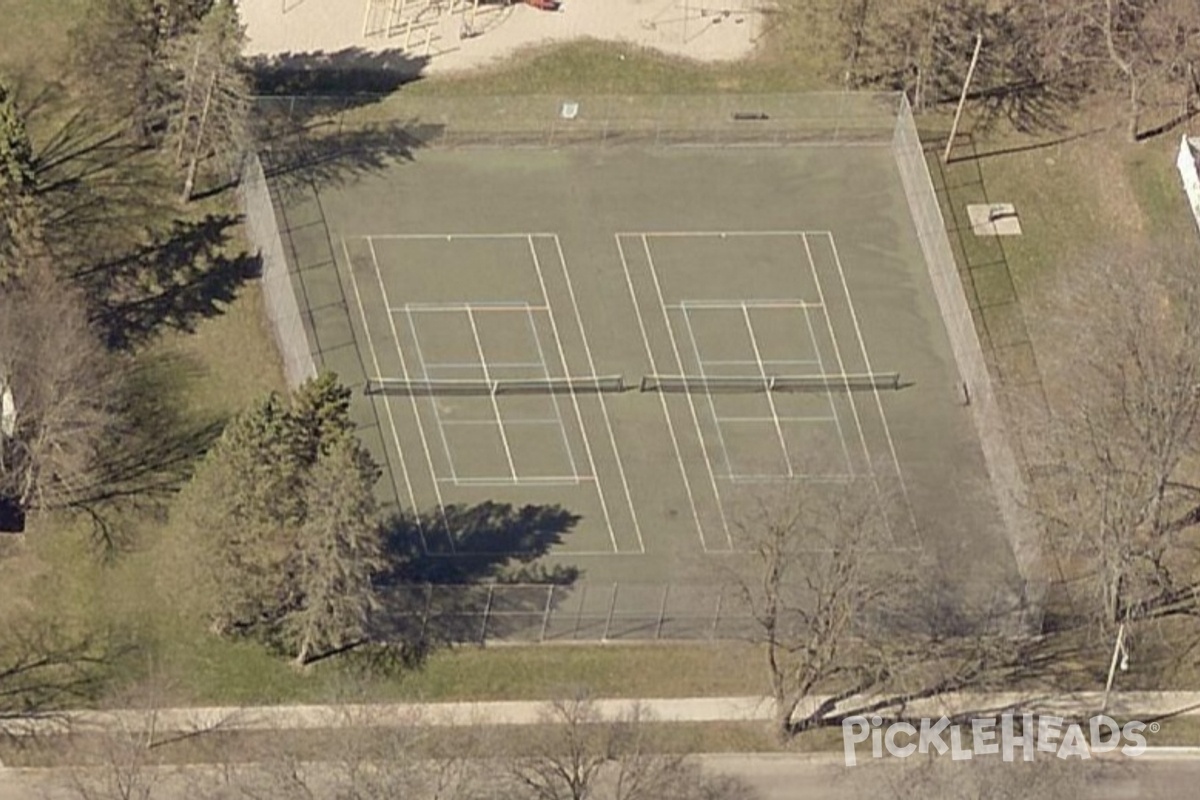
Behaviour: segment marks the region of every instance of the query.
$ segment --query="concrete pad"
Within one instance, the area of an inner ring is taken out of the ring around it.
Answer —
[[[969,204],[967,209],[974,233],[978,236],[1004,236],[1021,235],[1022,231],[1019,219],[1014,205],[1007,203],[994,203],[992,204]]]

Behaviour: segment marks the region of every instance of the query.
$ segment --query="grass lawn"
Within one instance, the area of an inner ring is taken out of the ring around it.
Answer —
[[[192,563],[186,538],[161,506],[130,508],[119,518],[131,547],[113,563],[100,563],[89,546],[87,520],[40,519],[18,553],[0,562],[0,606],[81,630],[107,630],[138,646],[118,660],[119,685],[151,680],[170,702],[220,704],[316,701],[364,691],[375,699],[526,699],[552,697],[560,686],[585,684],[597,695],[657,697],[757,693],[764,689],[757,654],[745,646],[564,646],[460,649],[435,653],[420,669],[365,680],[346,662],[318,665],[302,674],[258,646],[222,641],[208,634],[199,613],[203,599],[189,594],[185,578]],[[1027,308],[1061,270],[1086,269],[1087,254],[1122,237],[1167,235],[1192,226],[1173,169],[1174,135],[1134,147],[1108,132],[1047,145],[1046,138],[994,134],[976,137],[977,155],[937,171],[949,225],[961,230],[966,202],[1013,202],[1026,234],[1000,243],[966,234],[952,237],[985,331],[1025,339],[994,344],[1048,348]],[[418,81],[403,92],[449,94],[754,92],[836,88],[837,58],[830,29],[834,0],[786,0],[760,53],[743,64],[702,66],[614,44],[590,42],[528,52],[491,71]],[[200,321],[192,333],[166,333],[139,356],[144,366],[162,377],[163,403],[174,403],[184,421],[228,417],[260,393],[283,387],[280,365],[262,315],[259,288],[250,282],[215,317]],[[0,70],[49,82],[59,79],[70,26],[83,0],[0,0]],[[1037,367],[1021,350],[1001,372],[1004,380],[1038,381]],[[1200,676],[1180,677],[1180,687],[1200,686]],[[228,193],[213,200],[215,209],[233,202]]]

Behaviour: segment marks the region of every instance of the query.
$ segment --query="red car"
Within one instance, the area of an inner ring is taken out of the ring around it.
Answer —
[[[562,3],[558,0],[525,0],[525,3],[540,10],[553,11],[558,11]]]

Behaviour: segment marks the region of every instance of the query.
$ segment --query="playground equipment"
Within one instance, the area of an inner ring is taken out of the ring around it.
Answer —
[[[364,39],[403,37],[402,48],[406,50],[416,50],[430,56],[436,41],[442,38],[442,32],[449,29],[445,23],[456,14],[459,18],[459,39],[471,38],[481,32],[480,15],[510,9],[513,5],[524,4],[541,10],[556,11],[562,6],[560,0],[366,0],[363,33]],[[284,0],[295,4],[304,0]]]
[[[754,0],[668,0],[654,16],[640,20],[643,29],[667,32],[673,29],[679,29],[682,42],[686,44],[699,36],[709,28],[727,21],[732,24],[742,24],[749,15],[756,12]]]

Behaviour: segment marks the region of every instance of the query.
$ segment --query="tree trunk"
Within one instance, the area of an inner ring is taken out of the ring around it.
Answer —
[[[1130,142],[1135,143],[1139,140],[1140,114],[1140,89],[1136,74],[1131,68],[1127,74],[1129,83],[1129,114],[1127,130],[1127,135]]]
[[[196,75],[199,68],[200,52],[200,44],[197,40],[192,68],[185,78],[184,103],[181,115],[179,144],[176,152],[175,161],[177,165],[181,162],[186,141],[186,133],[188,125],[188,120],[191,110]]]
[[[195,145],[189,163],[181,200],[185,203],[190,202],[194,189],[196,176],[200,159],[202,155],[202,148],[213,95],[216,87],[218,74],[215,70],[210,79],[205,95],[204,103],[200,119],[197,127]]]

